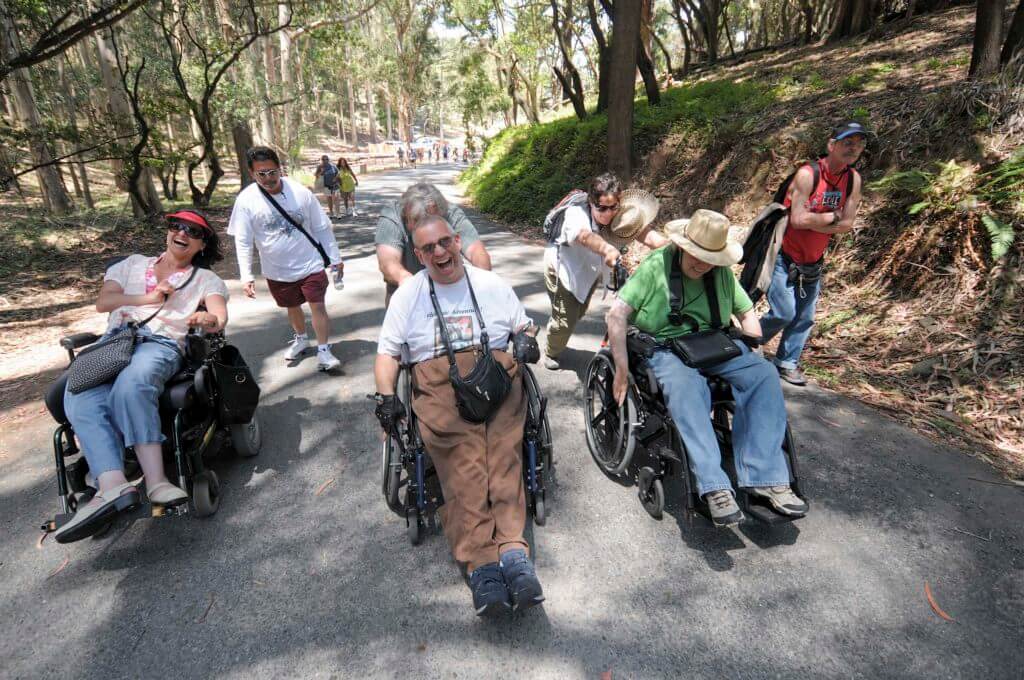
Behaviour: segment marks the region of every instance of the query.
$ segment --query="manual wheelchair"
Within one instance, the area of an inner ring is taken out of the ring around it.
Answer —
[[[658,382],[644,359],[650,348],[636,328],[629,328],[626,339],[630,372],[627,396],[622,405],[617,404],[612,391],[615,369],[611,348],[604,347],[592,358],[586,370],[585,387],[585,426],[587,443],[593,458],[604,473],[612,478],[631,480],[637,485],[639,500],[646,511],[654,518],[661,519],[665,506],[664,478],[678,470],[684,494],[687,517],[700,514],[710,519],[705,502],[697,494],[697,485],[689,463],[685,445],[663,400]],[[732,447],[732,418],[735,406],[729,384],[721,378],[708,376],[712,407],[710,417],[721,453],[723,466],[736,492],[737,504],[746,515],[767,524],[777,524],[798,519],[776,513],[762,500],[737,486]],[[789,469],[791,490],[806,502],[800,488],[793,435],[787,422],[783,448]]]
[[[428,520],[444,502],[439,480],[418,432],[416,416],[412,408],[412,365],[403,361],[400,366],[396,392],[406,408],[405,418],[398,422],[382,443],[382,490],[388,509],[407,520],[407,537],[414,546],[422,541]],[[537,381],[528,364],[519,364],[527,406],[522,449],[522,465],[527,508],[537,526],[543,526],[546,521],[546,483],[551,474],[553,463],[552,437],[546,411],[548,399],[541,395]]]
[[[216,377],[215,363],[230,366],[245,365],[237,348],[227,343],[222,332],[205,335],[190,331],[185,340],[185,359],[183,367],[167,381],[159,400],[159,410],[165,441],[163,448],[165,470],[189,496],[196,515],[202,517],[214,514],[219,508],[221,492],[218,476],[204,463],[227,443],[240,457],[254,457],[260,453],[262,437],[258,407],[246,423],[233,423],[229,421],[241,419],[226,399]],[[48,389],[44,398],[46,406],[58,424],[53,436],[53,447],[61,512],[40,527],[47,533],[55,531],[72,517],[79,506],[89,502],[98,491],[88,480],[88,464],[76,442],[73,429],[65,413],[64,402],[68,371],[64,371]],[[127,515],[132,517],[180,515],[188,512],[189,502],[167,506],[144,503]],[[68,353],[70,366],[79,350],[99,340],[101,336],[91,333],[79,333],[61,338],[60,344]],[[138,478],[142,473],[130,447],[125,450],[125,472],[129,480]],[[235,378],[239,380],[252,379],[247,370],[244,376]]]

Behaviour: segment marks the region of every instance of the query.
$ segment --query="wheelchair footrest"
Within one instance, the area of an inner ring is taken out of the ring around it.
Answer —
[[[743,512],[759,522],[770,525],[777,525],[791,522],[802,518],[802,516],[789,516],[781,514],[775,511],[765,502],[748,494],[741,492],[741,499],[739,504]]]

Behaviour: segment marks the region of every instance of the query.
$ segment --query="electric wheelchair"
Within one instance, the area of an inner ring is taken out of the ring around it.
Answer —
[[[382,445],[382,490],[388,509],[407,520],[407,537],[414,546],[422,541],[428,520],[444,502],[439,480],[418,432],[416,416],[412,408],[412,364],[401,362],[396,391],[406,408],[405,418],[395,424],[393,431],[387,435]],[[546,521],[546,482],[550,476],[553,463],[553,453],[551,432],[546,412],[547,400],[540,392],[535,376],[527,364],[519,364],[527,406],[522,449],[522,466],[527,508],[537,526],[543,526]]]
[[[204,463],[227,444],[241,457],[253,457],[259,454],[262,442],[259,412],[250,405],[242,409],[229,402],[218,379],[242,382],[252,379],[237,348],[227,343],[222,332],[204,335],[192,331],[186,336],[183,368],[167,381],[159,400],[159,410],[165,441],[163,448],[164,462],[169,477],[188,494],[196,515],[202,517],[214,514],[219,508],[221,492],[218,476]],[[61,513],[41,526],[44,532],[54,532],[72,517],[78,507],[90,501],[98,490],[88,480],[88,464],[77,445],[72,427],[65,413],[64,400],[68,374],[67,369],[48,389],[44,398],[46,406],[58,424],[53,436],[53,448]],[[182,515],[189,511],[188,501],[172,506],[164,506],[143,502],[136,510],[123,513],[131,517]],[[61,338],[60,344],[69,354],[69,367],[79,350],[99,340],[101,336],[91,333],[79,333]],[[125,472],[129,480],[141,477],[141,470],[130,447],[125,450]],[[258,399],[258,387],[254,384],[247,389],[254,390]]]
[[[637,485],[639,499],[645,510],[654,518],[661,519],[665,505],[664,478],[678,471],[684,493],[687,518],[699,513],[710,520],[705,501],[698,496],[696,481],[690,466],[685,445],[663,400],[658,382],[645,360],[650,350],[649,339],[632,326],[626,336],[629,367],[629,385],[624,403],[620,406],[612,394],[615,366],[610,348],[605,346],[596,353],[587,367],[585,382],[585,426],[587,443],[593,458],[604,473],[613,478],[631,480]],[[779,524],[799,518],[777,514],[760,498],[737,486],[731,427],[735,405],[729,384],[723,379],[707,375],[711,396],[712,410],[709,414],[721,453],[723,467],[736,491],[737,503],[745,515],[767,524]],[[800,489],[793,437],[787,422],[783,448],[789,469],[791,490],[807,503]]]

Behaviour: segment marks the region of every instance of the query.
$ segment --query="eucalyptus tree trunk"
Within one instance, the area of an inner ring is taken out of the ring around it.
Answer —
[[[350,77],[346,77],[346,92],[348,101],[349,117],[349,123],[352,136],[352,143],[354,147],[358,148],[359,144],[359,134],[356,113],[356,100],[353,89],[352,82]]]
[[[279,80],[286,100],[291,99],[293,88],[293,44],[290,32],[286,29],[278,32],[278,43],[280,59],[279,70]],[[293,157],[297,149],[297,127],[295,121],[295,108],[292,102],[288,101],[281,105],[283,121],[283,136],[280,141],[285,147],[289,157],[293,161],[298,160]],[[278,23],[285,24],[291,19],[291,9],[289,3],[278,3]]]
[[[36,172],[45,205],[53,214],[62,215],[72,212],[73,205],[54,164],[54,153],[48,142],[37,105],[29,71],[26,67],[11,72],[7,78],[7,85],[13,92],[13,108],[20,123],[26,127],[31,136],[30,147],[34,164],[40,166]],[[20,40],[6,4],[0,0],[0,54],[6,62],[21,51]]]
[[[393,139],[393,118],[391,98],[390,89],[387,83],[384,83],[385,105],[386,138],[389,140]]]
[[[608,106],[608,140],[607,144],[608,160],[607,166],[627,183],[632,179],[632,131],[635,87],[641,13],[640,0],[617,0],[610,49],[609,97]]]
[[[56,63],[60,88],[63,93],[62,98],[64,114],[75,137],[78,138],[78,126],[76,114],[73,103],[75,99],[76,91],[66,75],[63,60],[57,58]],[[83,198],[88,208],[93,209],[94,205],[85,164],[79,158],[72,161],[71,175],[75,185],[76,195]]]
[[[369,143],[374,144],[378,143],[376,112],[374,94],[371,86],[368,83],[365,87],[365,92],[368,121],[368,125]]]
[[[1004,6],[1003,0],[978,0],[977,4],[975,32],[969,74],[973,78],[979,78],[990,75],[998,71],[1000,66],[1000,54],[1002,43],[1003,20]]]

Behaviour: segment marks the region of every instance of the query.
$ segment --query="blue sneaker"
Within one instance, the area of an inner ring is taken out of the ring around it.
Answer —
[[[505,552],[500,558],[500,570],[511,596],[513,611],[519,611],[536,605],[544,601],[543,591],[535,572],[534,566],[523,549],[516,549]]]
[[[509,611],[512,607],[508,590],[502,577],[502,572],[497,563],[491,563],[479,567],[470,574],[470,587],[472,592],[474,607],[478,616],[492,616]]]

